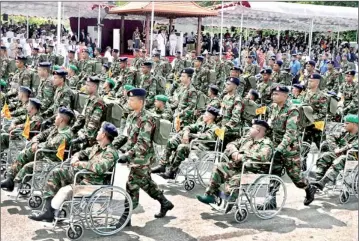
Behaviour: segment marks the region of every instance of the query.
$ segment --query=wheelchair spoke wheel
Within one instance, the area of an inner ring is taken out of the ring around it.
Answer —
[[[280,177],[273,175],[263,175],[257,179],[252,185],[253,190],[250,193],[250,203],[253,210],[256,216],[262,219],[268,219],[272,218],[278,214],[281,210],[285,204],[287,196],[286,188],[284,183]]]
[[[193,180],[187,179],[186,181],[185,179],[183,186],[184,184],[184,188],[186,191],[190,191],[194,189],[193,188],[195,187],[195,182]]]
[[[43,201],[42,197],[35,195],[33,196],[31,196],[28,200],[28,206],[32,209],[36,209],[40,208],[43,202]]]
[[[28,196],[26,195],[30,194],[31,190],[31,185],[28,183],[22,183],[19,188],[19,194],[22,196]]]
[[[124,228],[130,220],[132,213],[132,202],[131,198],[126,191],[118,187],[109,186],[100,188],[93,193],[87,205],[85,214],[87,225],[96,233],[103,236],[112,235],[118,232]]]
[[[74,224],[72,229],[71,226],[68,228],[66,233],[67,237],[71,240],[77,240],[81,239],[84,233],[84,227],[83,229],[82,225],[78,224]]]
[[[238,208],[234,214],[234,218],[236,222],[241,223],[245,222],[248,217],[248,210],[245,208],[240,208],[239,210]]]
[[[339,199],[340,203],[344,204],[348,202],[349,200],[350,195],[348,191],[344,190],[343,189],[340,193]]]
[[[197,174],[199,183],[204,187],[207,187],[210,179],[211,173],[215,164],[216,158],[221,154],[219,153],[211,152],[213,153],[208,153],[202,157],[197,166]]]

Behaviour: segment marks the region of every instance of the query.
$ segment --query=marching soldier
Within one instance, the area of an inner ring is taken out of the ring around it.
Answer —
[[[210,82],[209,77],[209,70],[206,68],[202,66],[204,59],[204,57],[202,56],[197,56],[197,58],[194,62],[194,72],[192,77],[192,81],[193,85],[196,89],[197,90],[203,92],[201,93],[206,93]]]
[[[342,84],[340,92],[343,94],[344,100],[344,104],[343,102],[344,107],[343,112],[344,114],[351,113],[357,113],[358,111],[358,105],[354,105],[349,103],[356,103],[352,101],[356,100],[357,103],[358,101],[358,95],[356,94],[358,90],[358,83],[354,82],[354,78],[356,71],[354,70],[350,70],[346,72],[345,73],[345,82]]]
[[[55,122],[55,126],[44,131],[39,134],[31,139],[31,147],[27,148],[19,153],[14,162],[9,170],[7,179],[1,182],[1,188],[5,189],[5,190],[10,192],[14,190],[15,183],[21,182],[23,178],[27,174],[31,174],[33,170],[33,163],[35,155],[36,150],[41,148],[53,150],[57,150],[61,143],[65,140],[67,147],[72,137],[72,133],[69,124],[72,118],[74,118],[74,114],[71,110],[64,107],[61,107],[58,112]],[[39,160],[48,161],[54,161],[59,162],[60,160],[56,155],[56,153],[51,152],[42,152],[38,154],[40,155]]]
[[[166,104],[168,101],[168,97],[165,95],[156,95],[155,98],[154,106],[155,106],[150,112],[154,114],[154,116],[160,119],[162,119],[169,120],[171,123],[173,120],[173,113],[170,107]]]
[[[24,56],[18,56],[16,59],[16,64],[17,70],[16,70],[14,75],[11,79],[10,83],[11,87],[10,91],[5,95],[8,97],[10,97],[15,96],[20,86],[25,86],[29,88],[31,88],[31,76],[30,72],[26,69],[25,62],[26,64],[27,58]]]
[[[327,71],[323,80],[323,81],[327,82],[325,84],[326,89],[329,91],[333,91],[336,93],[338,93],[339,89],[339,84],[340,86],[339,79],[339,73],[335,70],[334,65],[334,61],[330,60],[327,63],[328,70]]]
[[[44,111],[48,109],[53,103],[54,99],[53,97],[55,92],[55,89],[52,82],[53,77],[50,75],[50,71],[51,63],[49,62],[40,62],[38,68],[38,72],[37,70],[40,79],[40,83],[37,89],[37,93],[36,98],[40,100],[41,104],[41,111]]]
[[[291,104],[288,98],[289,90],[286,86],[276,86],[273,90],[273,103],[271,106],[271,114],[268,122],[272,129],[272,140],[275,148],[274,165],[272,173],[276,175],[281,175],[283,167],[285,168],[287,173],[297,188],[304,189],[306,193],[306,197],[303,205],[308,205],[314,198],[314,194],[316,190],[314,187],[308,184],[307,180],[301,177],[300,142],[300,134],[298,128],[299,111]],[[276,206],[273,202],[273,207]]]
[[[260,95],[260,104],[263,105],[269,106],[270,105],[272,101],[271,96],[271,91],[274,84],[273,85],[273,81],[271,77],[272,75],[272,69],[264,69],[259,73],[261,73],[263,80],[258,86],[258,91]]]
[[[133,111],[128,117],[125,130],[126,136],[122,136],[118,139],[114,141],[114,146],[119,148],[119,149],[123,154],[119,157],[119,162],[122,163],[128,162],[130,169],[129,177],[126,186],[126,190],[131,197],[134,209],[138,208],[139,200],[140,188],[146,192],[150,197],[160,202],[161,208],[159,213],[155,214],[155,218],[161,218],[165,216],[168,211],[173,209],[174,205],[163,195],[163,191],[159,189],[158,185],[151,179],[151,165],[154,161],[154,149],[152,139],[155,129],[155,121],[150,112],[144,109],[146,94],[146,90],[136,88],[128,91],[128,105]],[[125,139],[126,143],[121,145]]]
[[[51,171],[44,187],[44,194],[45,206],[44,211],[38,214],[35,213],[30,215],[29,218],[36,221],[46,221],[50,222],[54,220],[55,214],[60,207],[55,207],[54,204],[58,203],[62,204],[61,196],[56,195],[62,188],[69,187],[69,194],[71,194],[72,189],[70,185],[74,183],[74,177],[77,172],[82,170],[91,172],[92,174],[84,175],[80,182],[80,185],[104,185],[103,181],[106,177],[105,173],[111,170],[115,166],[118,159],[118,153],[111,143],[118,134],[116,127],[112,123],[104,122],[96,137],[97,144],[82,151],[76,153],[71,159],[71,164],[72,168],[67,168],[59,167]]]

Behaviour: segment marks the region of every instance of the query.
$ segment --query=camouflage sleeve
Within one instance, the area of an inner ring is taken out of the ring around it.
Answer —
[[[183,128],[183,132],[196,133],[197,133],[199,128],[198,124],[193,124],[186,126]]]
[[[240,124],[241,120],[242,104],[239,98],[237,98],[234,105],[234,110],[233,108],[231,119],[226,123],[226,127],[233,128],[238,128]]]
[[[217,126],[215,126],[211,128],[203,133],[198,133],[199,135],[198,134],[198,139],[205,140],[216,140],[215,130],[217,129]]]
[[[15,119],[11,122],[15,125],[19,125],[25,123],[26,119],[26,115],[20,115],[22,116],[18,116],[17,118],[13,118]]]
[[[268,140],[264,140],[263,143],[262,142],[258,151],[254,151],[248,150],[244,155],[244,160],[249,160],[255,162],[269,162],[271,161],[271,157],[273,153],[273,147],[270,141]]]
[[[9,61],[4,61],[6,60],[2,61],[2,65],[0,69],[0,78],[4,78],[7,70],[8,62]]]
[[[42,111],[46,110],[53,104],[54,98],[54,93],[55,93],[54,89],[51,84],[52,83],[47,83],[43,91],[43,95],[41,99],[40,99],[42,106],[41,104],[41,109]]]
[[[178,106],[179,109],[182,110],[180,114],[180,117],[188,117],[193,115],[193,111],[195,110],[197,103],[197,97],[198,95],[196,91],[188,91],[188,99],[183,104],[182,102],[182,106]]]
[[[164,112],[161,117],[163,119],[168,120],[172,122],[173,118],[173,114],[172,110],[168,107],[166,107]]]
[[[25,86],[29,87],[30,88],[32,83],[31,82],[31,75],[28,73],[24,73],[24,74],[21,78],[22,85]]]
[[[240,83],[237,88],[237,91],[239,92],[237,92],[240,97],[244,97],[245,92],[244,94],[245,85],[244,83],[245,83],[243,78],[241,76]]]
[[[103,115],[104,110],[104,106],[102,102],[97,102],[94,107],[94,111],[92,113],[89,121],[86,127],[88,137],[94,137],[101,126],[101,119]]]
[[[250,71],[250,76],[255,76],[256,74],[256,66],[254,65],[252,65]]]
[[[61,133],[63,134],[57,134],[54,138],[48,139],[47,140],[44,147],[46,149],[50,149],[57,150],[60,145],[63,141],[65,139],[66,146],[68,147],[71,140],[71,136],[65,133]]]
[[[95,173],[100,176],[104,175],[105,173],[106,172],[110,170],[115,164],[115,161],[119,158],[116,158],[117,154],[115,152],[107,151],[106,152],[102,154],[100,159],[98,160],[100,161],[92,161],[90,160],[87,164],[86,169],[91,171]]]
[[[85,149],[78,152],[78,154],[77,154],[80,161],[85,161],[89,160],[89,156],[93,148],[94,147],[89,147]]]
[[[331,133],[327,135],[326,136],[326,140],[330,148],[330,149],[334,150],[337,146],[338,140],[340,140],[344,135],[344,133],[342,132],[336,132],[332,133]]]
[[[134,86],[135,84],[135,72],[133,71],[129,71],[127,76],[126,77],[126,83],[127,83]]]
[[[326,114],[327,114],[328,104],[328,100],[327,96],[324,95],[320,97],[318,101],[317,108],[318,112],[317,115],[314,115],[314,119],[317,120],[325,120]]]
[[[39,134],[36,136],[35,137],[38,142],[42,142],[46,141],[46,140],[50,133],[50,132],[55,128],[57,127],[54,127],[47,129],[43,131]]]
[[[354,114],[358,114],[359,98],[357,97],[359,93],[358,86],[356,86],[356,91],[352,99],[346,107],[345,105],[343,110],[345,114],[347,112]]]
[[[11,116],[13,117],[17,117],[23,115],[25,115],[25,119],[26,119],[26,115],[27,111],[26,108],[22,107],[15,109],[12,113],[11,111]]]
[[[293,110],[289,110],[288,113],[285,129],[285,133],[283,137],[283,139],[279,145],[278,144],[277,150],[282,153],[293,143],[296,141],[299,135],[298,126],[299,111],[295,109],[291,109]]]

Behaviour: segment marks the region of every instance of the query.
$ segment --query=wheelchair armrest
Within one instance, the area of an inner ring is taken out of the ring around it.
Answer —
[[[79,176],[89,174],[93,174],[95,173],[87,170],[82,170],[78,172],[77,172],[74,177],[74,186],[76,185],[76,181]],[[112,172],[106,172],[103,174],[111,175],[115,173]]]
[[[208,144],[210,143],[215,144],[218,142],[211,140],[203,140],[195,139],[190,142],[190,147],[189,147],[191,151],[193,148],[194,144]]]

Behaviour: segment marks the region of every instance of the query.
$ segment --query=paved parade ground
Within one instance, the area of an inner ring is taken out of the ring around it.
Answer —
[[[209,207],[200,203],[195,199],[195,195],[203,192],[203,188],[196,186],[194,190],[186,193],[182,186],[166,185],[166,181],[159,176],[153,175],[154,180],[165,190],[165,195],[174,203],[175,207],[172,211],[168,212],[167,217],[160,219],[156,219],[152,216],[159,210],[160,205],[141,190],[140,205],[133,215],[131,228],[126,228],[119,234],[108,237],[97,236],[88,229],[81,240],[115,240],[128,241],[167,240],[174,241],[201,240],[205,241],[218,240],[234,241],[239,240],[243,241],[248,240],[285,240],[346,241],[358,240],[358,200],[352,196],[348,204],[343,205],[339,203],[338,194],[333,194],[329,196],[316,196],[317,198],[308,208],[302,204],[304,197],[304,191],[296,188],[286,175],[284,179],[287,186],[288,197],[286,205],[279,215],[269,220],[260,220],[253,214],[249,216],[246,222],[239,224],[234,221],[233,213],[226,215],[218,214]],[[25,199],[15,203],[7,193],[1,190],[1,241],[60,240],[68,240],[64,229],[58,228],[53,231],[48,223],[31,221],[26,217],[30,212]],[[128,171],[127,166],[118,166],[116,174],[115,184],[124,187],[127,179]]]

